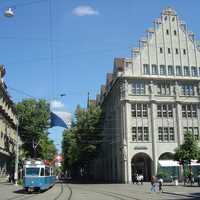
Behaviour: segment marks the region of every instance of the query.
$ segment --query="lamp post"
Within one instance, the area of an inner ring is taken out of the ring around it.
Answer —
[[[18,170],[19,156],[19,136],[18,132],[19,126],[19,120],[17,120],[17,124],[15,125],[17,125],[16,134],[17,138],[16,145],[16,149],[15,164],[15,170],[14,177],[15,183],[17,186],[18,176]]]

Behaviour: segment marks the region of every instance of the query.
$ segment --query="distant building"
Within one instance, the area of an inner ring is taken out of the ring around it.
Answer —
[[[7,91],[7,88],[3,80],[3,78],[5,74],[5,69],[1,64],[0,69],[0,178],[6,176],[6,174],[14,170],[14,160],[16,149],[16,143],[17,139],[16,134],[16,126],[17,122],[16,113],[13,102],[12,101]]]
[[[113,73],[107,75],[106,85],[101,86],[101,92],[97,99],[105,114],[103,124],[104,144],[100,157],[97,163],[98,169],[97,178],[103,177],[104,181],[115,182],[122,182],[131,183],[134,173],[142,173],[147,181],[151,176],[156,174],[160,160],[165,159],[171,159],[175,148],[179,145],[183,143],[185,132],[190,131],[199,142],[200,120],[200,48],[193,33],[189,31],[185,23],[177,16],[176,11],[171,8],[166,8],[161,14],[159,18],[154,21],[152,28],[146,30],[146,37],[139,39],[139,47],[132,49],[132,58],[115,58]]]

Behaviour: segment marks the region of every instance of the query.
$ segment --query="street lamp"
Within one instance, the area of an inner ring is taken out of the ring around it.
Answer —
[[[9,9],[5,10],[4,15],[6,17],[13,17],[14,16],[14,12],[12,8],[7,8]]]
[[[17,125],[16,123],[17,127],[16,134],[17,138],[16,149],[15,164],[15,170],[14,177],[15,183],[17,186],[18,174],[18,170],[19,156],[19,136],[18,132],[19,126],[19,120],[17,120]]]

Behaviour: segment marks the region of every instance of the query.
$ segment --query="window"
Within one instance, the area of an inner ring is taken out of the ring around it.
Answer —
[[[147,104],[142,104],[142,116],[144,117],[148,117],[148,108]]]
[[[137,116],[136,111],[136,104],[132,104],[131,107],[131,109],[132,117],[136,117]]]
[[[169,136],[168,127],[164,127],[164,141],[168,141],[169,140]]]
[[[166,29],[166,34],[169,35],[169,31],[170,30]]]
[[[178,48],[175,48],[175,53],[178,54]]]
[[[137,141],[137,132],[136,127],[132,127],[132,139],[133,141]]]
[[[45,167],[45,176],[50,176],[50,168],[49,167]]]
[[[198,127],[194,127],[193,130],[193,134],[195,139],[198,140],[199,140],[199,132]]]
[[[173,141],[175,140],[174,131],[174,127],[158,127],[158,141],[163,142],[169,141]]]
[[[143,127],[136,127],[138,128],[137,135],[137,140],[139,141],[143,141]]]
[[[158,130],[158,139],[159,141],[163,141],[163,131],[162,127],[159,127]]]
[[[198,76],[197,67],[191,67],[191,73],[193,77],[197,77]]]
[[[40,171],[40,176],[44,176],[44,168],[41,168]]]
[[[161,105],[157,105],[157,115],[158,117],[162,117],[162,110]]]
[[[142,105],[141,104],[137,104],[137,117],[142,117]]]
[[[132,93],[136,95],[141,95],[145,94],[145,84],[142,82],[136,82],[132,84]]]
[[[157,65],[153,64],[152,65],[152,75],[157,75],[158,73],[158,69]]]
[[[194,104],[189,106],[193,107],[192,108],[192,117],[196,118],[197,116],[197,105]]]
[[[182,117],[185,117],[183,118],[187,117],[186,106],[187,105],[182,105]]]
[[[197,116],[197,105],[195,104],[185,104],[187,105],[182,105],[182,117],[184,118],[188,117],[189,118],[193,117],[194,118],[198,117]]]
[[[197,127],[185,127],[183,128],[184,134],[184,135],[189,132],[192,134],[193,134],[193,135],[195,139],[195,140],[199,140],[199,128]]]
[[[172,22],[175,21],[175,17],[172,17]]]
[[[173,117],[173,107],[170,103],[168,106],[168,117]]]
[[[160,117],[173,117],[173,105],[171,104],[160,104],[158,105],[157,106],[157,116]]]
[[[184,66],[184,76],[190,76],[190,71],[188,66]]]
[[[149,131],[148,127],[144,127],[144,141],[149,141]]]
[[[177,32],[178,31],[174,30],[174,34],[176,37],[177,33]]]
[[[145,75],[149,75],[150,73],[150,68],[148,64],[143,64],[143,71]]]
[[[172,127],[170,127],[169,131],[170,129],[170,135],[169,136],[171,141],[174,141],[175,137],[174,139],[174,128]]]
[[[171,84],[165,83],[159,83],[157,86],[158,89],[157,94],[160,95],[170,95],[171,94],[170,85]]]
[[[39,169],[41,168],[31,167],[30,168],[26,168],[26,175],[29,176],[38,176],[39,174]]]
[[[164,103],[164,105],[162,105],[162,113],[163,117],[167,117],[167,107]]]
[[[131,108],[132,117],[148,117],[148,104],[133,104],[132,103]]]
[[[161,46],[160,48],[160,52],[162,55],[163,51],[163,48]]]
[[[182,70],[181,66],[176,66],[176,75],[178,76],[182,76]]]
[[[166,75],[166,66],[164,65],[160,65],[160,75]]]
[[[149,141],[149,128],[147,127],[143,127],[139,126],[141,127],[132,127],[132,140],[135,141],[141,141],[139,142],[144,141]]]
[[[188,96],[194,96],[194,86],[192,85],[182,85],[181,95]]]
[[[186,49],[183,49],[183,54],[186,55]]]
[[[168,68],[168,75],[174,75],[174,70],[173,66],[169,65]]]
[[[172,53],[171,52],[171,49],[169,47],[168,49],[168,54]]]
[[[165,22],[167,20],[167,16],[165,16],[164,18]]]

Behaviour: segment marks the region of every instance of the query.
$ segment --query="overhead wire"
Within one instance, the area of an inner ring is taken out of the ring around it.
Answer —
[[[25,1],[22,3],[10,4],[9,6],[5,6],[2,8],[8,7],[15,8],[19,6],[26,6],[35,4],[40,3],[47,1],[49,0],[36,0],[28,1],[26,0],[26,3]]]

